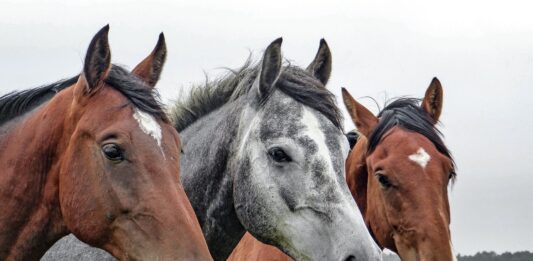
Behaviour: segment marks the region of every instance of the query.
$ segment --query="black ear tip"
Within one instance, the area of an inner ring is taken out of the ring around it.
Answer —
[[[271,45],[281,45],[283,41],[283,39],[284,38],[280,37],[278,38],[271,43]]]
[[[438,83],[440,86],[440,82],[438,78],[437,77],[433,77],[432,82],[433,83]]]
[[[93,41],[99,41],[103,40],[107,42],[109,30],[109,24],[105,26],[98,31],[93,38]]]
[[[163,32],[162,31],[159,35],[158,40],[156,45],[156,49],[162,48],[166,48],[166,44],[165,37]]]
[[[323,37],[320,41],[320,46],[326,46],[327,48],[328,45],[325,39]]]
[[[345,95],[349,94],[346,88],[345,87],[341,87],[342,94]]]
[[[430,85],[438,88],[442,88],[441,85],[441,84],[437,77],[434,77],[432,80]]]
[[[107,25],[106,25],[102,28],[101,28],[97,34],[98,35],[105,35],[103,34],[107,35],[109,31],[110,27],[108,23]]]

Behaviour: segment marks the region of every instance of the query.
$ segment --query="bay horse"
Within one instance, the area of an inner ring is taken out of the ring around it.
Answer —
[[[183,173],[181,179],[198,218],[211,253],[215,260],[226,260],[246,231],[263,242],[276,246],[296,260],[378,260],[381,252],[373,241],[366,227],[346,184],[344,165],[350,147],[342,131],[342,117],[332,94],[325,87],[331,73],[331,54],[326,42],[322,39],[317,55],[311,64],[305,69],[292,65],[283,65],[281,51],[282,38],[278,38],[267,47],[259,65],[252,65],[250,60],[240,69],[214,81],[192,88],[190,97],[177,103],[171,115],[177,130],[182,134],[184,153],[181,160]]]
[[[436,127],[442,110],[443,98],[443,89],[438,79],[434,78],[427,89],[423,99],[403,98],[396,99],[383,108],[376,117],[367,109],[359,103],[343,88],[342,93],[344,102],[360,136],[346,163],[347,173],[347,182],[368,227],[376,242],[383,248],[387,248],[397,253],[402,260],[435,261],[446,261],[455,260],[451,246],[450,213],[447,190],[449,183],[456,179],[455,164],[450,152],[442,140],[442,134]]]
[[[92,39],[86,54],[82,73],[70,79],[34,89],[8,94],[0,98],[0,203],[0,260],[38,260],[53,243],[68,233],[72,233],[82,241],[105,250],[121,260],[211,259],[193,210],[179,181],[180,140],[177,133],[169,121],[160,104],[153,88],[159,77],[166,55],[165,39],[161,35],[155,50],[131,72],[112,64],[108,38],[109,26],[105,26]]]

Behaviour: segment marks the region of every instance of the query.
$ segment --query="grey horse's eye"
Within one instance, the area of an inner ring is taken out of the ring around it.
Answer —
[[[274,148],[270,148],[268,151],[269,156],[275,161],[280,163],[285,162],[291,162],[292,160],[285,152],[284,150],[278,147],[272,147]]]

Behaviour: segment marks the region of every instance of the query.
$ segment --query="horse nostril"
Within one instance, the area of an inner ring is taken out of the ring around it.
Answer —
[[[357,260],[355,256],[351,255],[349,256],[344,260],[347,261],[356,261]]]

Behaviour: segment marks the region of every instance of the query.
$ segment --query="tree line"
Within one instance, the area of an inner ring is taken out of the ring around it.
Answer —
[[[477,253],[473,255],[463,255],[459,254],[457,257],[457,261],[533,261],[533,253],[528,251],[510,252],[505,252],[501,254],[498,254],[492,251],[483,251]],[[383,255],[383,261],[400,261],[399,257],[393,254]]]

